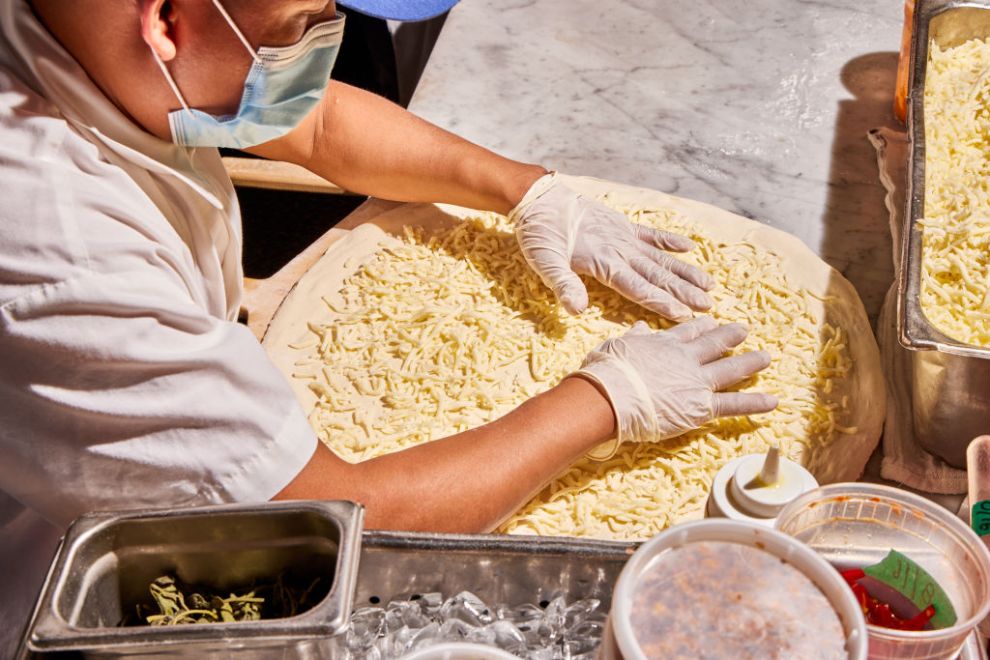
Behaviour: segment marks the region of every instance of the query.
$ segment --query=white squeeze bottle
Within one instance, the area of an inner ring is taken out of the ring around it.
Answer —
[[[720,517],[762,524],[772,527],[779,512],[789,503],[802,494],[818,487],[818,483],[812,474],[801,465],[781,456],[777,447],[771,447],[766,454],[751,454],[730,461],[716,474],[709,497],[706,512],[707,517]]]

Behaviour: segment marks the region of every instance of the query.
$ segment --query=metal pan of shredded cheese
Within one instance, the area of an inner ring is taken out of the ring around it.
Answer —
[[[909,130],[912,143],[910,168],[908,212],[910,219],[899,276],[901,298],[899,324],[903,343],[911,348],[934,350],[969,357],[990,358],[990,188],[990,43],[990,1],[924,0],[918,4],[914,35]]]
[[[911,408],[915,438],[923,449],[955,467],[965,467],[965,444],[984,431],[990,408],[990,208],[986,175],[990,174],[990,43],[990,0],[920,0],[916,7],[908,122],[910,139],[908,191],[905,215],[908,219],[898,271],[898,326],[900,343],[911,350]]]
[[[351,230],[300,280],[279,309],[264,340],[265,348],[290,380],[320,439],[345,460],[355,462],[449,435],[492,421],[575,370],[591,348],[643,318],[659,329],[666,323],[596,283],[589,283],[590,309],[570,318],[523,261],[505,217],[440,205],[403,205]],[[750,418],[724,419],[673,440],[625,446],[607,462],[579,461],[501,526],[503,533],[643,540],[679,521],[701,517],[713,476],[723,464],[742,454],[764,451],[773,443],[809,469],[821,483],[858,479],[877,442],[884,416],[885,396],[876,343],[860,300],[852,286],[793,236],[702,203],[586,178],[568,178],[579,191],[627,213],[633,221],[687,234],[702,246],[684,257],[715,277],[713,316],[723,321],[742,321],[752,329],[741,350],[764,349],[773,355],[773,365],[743,386],[779,396],[778,410]]]

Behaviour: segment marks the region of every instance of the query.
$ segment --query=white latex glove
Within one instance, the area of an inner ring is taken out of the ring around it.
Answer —
[[[705,291],[714,286],[711,278],[700,269],[675,259],[667,251],[684,252],[695,248],[696,244],[686,237],[632,223],[626,216],[599,203],[582,197],[562,183],[555,174],[548,174],[535,182],[518,206],[510,212],[509,219],[515,223],[515,233],[525,259],[570,314],[578,314],[588,306],[588,293],[578,274],[590,275],[632,301],[668,319],[683,320],[690,318],[693,310],[708,310],[712,303]]]
[[[775,396],[759,393],[722,392],[770,365],[770,355],[762,350],[724,358],[725,353],[741,343],[749,333],[742,324],[719,325],[712,317],[700,317],[666,331],[653,332],[645,322],[639,322],[622,336],[608,340],[589,354],[577,374],[596,382],[609,398],[617,420],[618,433],[615,439],[598,447],[590,455],[595,458],[609,458],[622,442],[659,441],[697,428],[718,417],[745,415],[771,411],[778,405]]]

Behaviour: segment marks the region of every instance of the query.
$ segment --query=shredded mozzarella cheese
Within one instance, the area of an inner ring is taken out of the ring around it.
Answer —
[[[306,355],[296,366],[319,400],[310,420],[323,441],[346,460],[359,461],[472,428],[496,419],[578,368],[589,350],[643,318],[659,329],[666,323],[597,283],[588,281],[591,306],[576,318],[566,314],[526,264],[505,218],[491,214],[469,219],[425,242],[411,229],[400,246],[384,248],[367,260],[330,304],[334,321],[310,327],[314,339],[299,346]],[[848,400],[828,395],[852,368],[844,332],[815,315],[820,306],[810,292],[793,287],[781,271],[778,256],[749,244],[722,244],[670,210],[623,209],[635,221],[690,235],[701,247],[683,258],[705,269],[717,282],[712,315],[723,321],[744,321],[752,331],[740,350],[768,350],[774,365],[743,385],[779,396],[779,409],[766,415],[718,420],[697,431],[663,442],[624,446],[609,462],[579,461],[500,527],[506,533],[579,536],[609,539],[646,539],[681,519],[698,515],[717,470],[732,458],[779,445],[784,455],[813,467],[837,435],[857,431],[840,423]]]
[[[921,305],[928,319],[949,337],[973,345],[990,346],[990,191],[990,40],[975,39],[945,50],[932,43],[924,96],[926,149],[925,216],[920,223],[923,231]]]

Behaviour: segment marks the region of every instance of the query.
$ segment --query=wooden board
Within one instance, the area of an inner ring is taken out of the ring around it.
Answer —
[[[224,157],[222,160],[226,170],[235,186],[302,192],[337,194],[349,194],[344,189],[311,172],[300,166],[285,162],[256,158]]]

